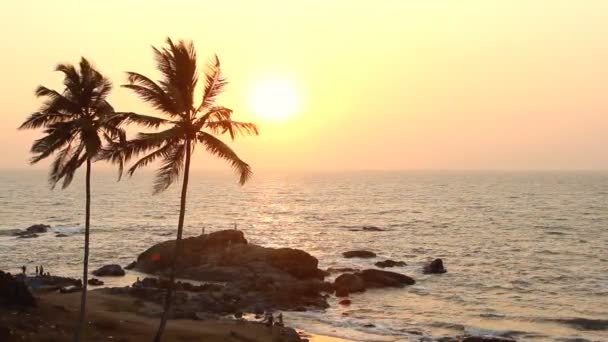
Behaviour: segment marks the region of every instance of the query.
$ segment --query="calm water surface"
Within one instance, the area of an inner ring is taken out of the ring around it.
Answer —
[[[403,289],[370,291],[352,296],[353,305],[341,308],[332,298],[332,307],[325,312],[287,313],[287,323],[316,332],[363,341],[416,341],[460,334],[464,331],[514,335],[525,341],[608,341],[608,173],[440,172],[396,172],[292,174],[259,174],[244,188],[237,187],[234,176],[194,172],[189,194],[186,235],[199,235],[203,226],[207,232],[231,228],[236,223],[250,241],[261,245],[302,248],[320,259],[321,267],[340,266],[373,267],[373,260],[348,260],[341,257],[341,252],[353,249],[368,249],[377,252],[380,259],[389,258],[406,261],[409,266],[392,269],[417,278],[417,285]],[[51,272],[79,276],[82,249],[83,183],[79,177],[68,190],[49,190],[44,171],[0,171],[0,269],[16,271],[22,264],[42,264]],[[92,214],[92,268],[111,263],[127,264],[150,245],[173,237],[179,208],[178,186],[159,196],[151,196],[152,175],[143,173],[139,177],[117,183],[112,172],[94,172]],[[9,236],[10,230],[29,226],[35,223],[46,223],[69,237],[57,238],[52,232],[33,239],[19,239]],[[427,258],[443,257],[448,274],[429,276],[421,274],[420,268]],[[385,228],[383,232],[351,231],[366,224]]]

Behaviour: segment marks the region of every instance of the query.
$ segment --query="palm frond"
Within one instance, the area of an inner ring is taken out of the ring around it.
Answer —
[[[207,151],[212,154],[227,161],[239,176],[239,182],[241,185],[245,184],[252,175],[251,169],[249,165],[238,157],[238,156],[230,147],[214,136],[208,133],[200,131],[197,135],[197,140],[202,144],[203,144]]]
[[[174,142],[166,142],[165,145],[145,156],[140,159],[129,168],[128,172],[129,176],[133,175],[138,168],[144,167],[153,162],[158,158],[162,157],[167,158],[169,153],[171,149],[175,144]]]
[[[208,69],[205,74],[205,86],[203,96],[201,103],[198,108],[198,111],[214,106],[216,98],[223,90],[228,83],[226,79],[222,74],[220,66],[219,56],[215,55],[214,61],[208,64]]]
[[[237,136],[242,135],[258,135],[259,133],[256,125],[252,123],[247,123],[229,120],[219,120],[217,121],[209,121],[205,123],[205,127],[209,129],[212,133],[217,134],[223,134],[227,132],[229,133],[232,140]]]
[[[144,115],[132,112],[114,112],[115,115],[121,118],[122,122],[128,124],[133,123],[147,127],[152,128],[157,128],[161,125],[167,124],[171,122],[171,121],[165,119],[147,115]]]
[[[61,94],[56,91],[43,86],[38,86],[35,91],[35,95],[38,97],[46,97],[47,99],[44,103],[42,107],[40,108],[40,112],[47,113],[59,113],[59,112],[67,114],[79,115],[82,111],[80,105],[73,100],[74,96]]]
[[[173,101],[183,104],[179,108],[181,113],[192,107],[194,90],[196,86],[198,79],[196,64],[196,53],[192,43],[181,40],[175,43],[168,37],[166,41],[168,48],[157,49],[153,47],[153,49],[157,66],[163,77],[161,84],[166,93],[172,94]]]
[[[166,190],[175,180],[177,180],[184,166],[185,146],[183,143],[171,145],[168,151],[165,152],[165,156],[163,159],[163,163],[157,171],[156,178],[154,184],[154,194],[156,194]]]
[[[71,115],[59,113],[51,113],[35,112],[28,117],[22,124],[18,129],[34,129],[47,126],[59,122],[65,122],[73,119],[73,116]]]
[[[138,73],[132,72],[127,72],[129,84],[121,86],[133,90],[137,95],[145,101],[153,105],[153,107],[170,115],[175,115],[179,114],[179,110],[171,98],[158,84],[147,77]]]

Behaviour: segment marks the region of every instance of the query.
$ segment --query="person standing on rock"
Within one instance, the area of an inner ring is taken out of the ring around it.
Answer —
[[[42,265],[39,267],[40,273],[41,274],[39,275],[44,276],[44,269]]]
[[[22,272],[25,277],[26,274],[26,267],[24,264],[22,267]]]
[[[35,271],[36,276],[40,275],[39,274],[39,270],[38,266],[36,266]]]

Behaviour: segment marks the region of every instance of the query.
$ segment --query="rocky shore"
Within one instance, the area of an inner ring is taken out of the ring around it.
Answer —
[[[237,230],[226,230],[184,239],[181,244],[181,251],[177,271],[178,278],[190,280],[177,282],[171,318],[205,321],[217,320],[227,317],[238,319],[249,313],[261,318],[264,313],[283,311],[323,310],[329,307],[328,300],[330,296],[340,297],[339,304],[347,305],[357,298],[345,298],[357,293],[372,289],[401,288],[415,284],[416,280],[407,275],[383,269],[406,266],[406,262],[391,260],[370,262],[371,268],[360,270],[349,268],[333,268],[326,271],[319,268],[319,261],[307,252],[289,248],[269,248],[249,243],[242,232]],[[133,312],[151,319],[160,317],[164,291],[169,285],[166,279],[175,251],[176,241],[170,240],[152,246],[140,254],[127,268],[151,275],[138,280],[130,286],[99,289],[95,291],[106,296],[134,302]],[[4,305],[17,291],[25,301],[19,305],[31,306],[23,289],[34,289],[36,293],[51,293],[58,290],[62,293],[78,292],[82,290],[80,280],[53,276],[44,276],[32,278],[14,277],[0,272],[0,304]],[[125,276],[125,270],[119,265],[107,265],[91,272],[99,278]],[[426,274],[439,274],[447,272],[441,259],[436,259],[424,266],[422,272]],[[465,336],[456,338],[444,338],[440,341],[513,341],[494,337]],[[345,258],[375,259],[376,254],[369,251],[359,250],[343,252]],[[33,234],[49,227],[38,224],[38,228],[26,229],[22,234]],[[98,286],[103,285],[103,280],[91,278],[89,284]]]

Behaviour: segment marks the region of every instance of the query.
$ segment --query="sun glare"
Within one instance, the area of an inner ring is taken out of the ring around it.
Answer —
[[[250,100],[251,106],[255,114],[262,119],[270,121],[283,121],[288,119],[294,115],[298,109],[298,98],[294,86],[286,80],[276,79],[270,79],[257,83],[251,91]]]

